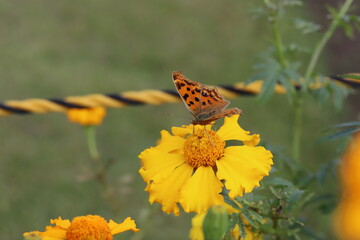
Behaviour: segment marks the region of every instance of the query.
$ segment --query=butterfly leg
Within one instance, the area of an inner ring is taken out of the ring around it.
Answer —
[[[208,137],[211,144],[214,146],[214,144],[211,139],[211,137],[208,132],[206,128],[206,125],[204,125],[204,131]]]

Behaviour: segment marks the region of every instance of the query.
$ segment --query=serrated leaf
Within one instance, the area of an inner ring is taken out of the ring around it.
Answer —
[[[246,234],[245,225],[241,217],[239,217],[239,221],[238,222],[240,233],[241,239],[245,239],[246,238]]]
[[[260,223],[255,219],[252,216],[249,212],[249,209],[247,208],[243,208],[241,212],[241,216],[252,226],[256,228],[258,228]]]
[[[279,75],[279,79],[278,81],[283,85],[286,90],[286,94],[290,103],[292,103],[293,96],[295,91],[294,86],[290,83],[290,79],[285,77],[284,75]]]
[[[320,25],[314,23],[303,19],[297,18],[294,22],[295,27],[299,30],[304,34],[307,34],[315,32],[321,29]]]
[[[235,225],[239,223],[239,219],[241,219],[238,213],[234,213],[230,215],[229,228],[229,233],[235,226]]]
[[[292,192],[290,195],[287,200],[288,204],[285,209],[286,211],[290,211],[296,207],[299,203],[299,201],[305,192],[304,190],[299,190]]]
[[[264,222],[263,221],[263,217],[258,213],[251,209],[248,209],[248,211],[252,218],[253,218],[260,223]]]
[[[245,81],[246,84],[248,84],[255,81],[260,80],[266,79],[265,78],[269,75],[265,72],[262,72],[258,73],[252,76]]]
[[[269,189],[273,195],[279,199],[283,198],[282,197],[279,192],[276,191],[274,187],[270,186]]]
[[[277,81],[276,76],[277,75],[273,74],[269,76],[264,80],[261,90],[261,91],[258,98],[261,102],[265,102],[264,101],[269,99],[274,93],[274,91]]]
[[[229,204],[230,206],[238,210],[242,210],[242,209],[238,204],[234,202],[235,201],[231,199],[227,196],[224,196],[224,199],[225,203]]]

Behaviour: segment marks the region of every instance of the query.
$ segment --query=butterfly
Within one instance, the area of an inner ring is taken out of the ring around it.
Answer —
[[[187,78],[180,72],[174,71],[172,75],[173,80],[178,92],[186,107],[190,111],[194,118],[191,124],[198,125],[206,125],[212,123],[212,122],[224,117],[242,113],[242,110],[237,108],[225,109],[231,102],[227,100],[216,90],[218,89],[207,86],[195,81],[192,81]]]

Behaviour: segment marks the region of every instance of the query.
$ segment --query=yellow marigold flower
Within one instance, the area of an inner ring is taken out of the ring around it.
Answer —
[[[189,236],[191,240],[204,240],[203,225],[204,220],[206,216],[206,213],[196,214],[192,219],[192,228],[191,228]],[[245,227],[246,236],[245,239],[242,239],[240,235],[240,230],[239,225],[235,225],[235,226],[230,232],[232,239],[246,240],[262,240],[262,235],[256,232],[251,231],[251,227]],[[226,208],[229,214],[240,211],[236,209],[227,204],[221,205]]]
[[[108,222],[103,218],[99,216],[95,215],[88,215],[86,216],[79,216],[74,218],[71,222],[68,220],[62,220],[61,217],[51,220],[51,224],[53,224],[56,226],[47,226],[45,232],[40,232],[36,231],[32,232],[28,232],[23,234],[26,239],[37,239],[32,237],[40,236],[42,240],[113,240],[113,235],[129,230],[136,232],[140,231],[136,227],[135,222],[130,217],[126,218],[123,222],[119,224],[111,220]]]
[[[349,240],[360,240],[360,222],[359,218],[360,214],[360,132],[358,132],[353,135],[353,137],[346,150],[342,160],[342,165],[340,170],[342,183],[342,195],[340,203],[338,207],[334,218],[334,222],[337,233],[340,239]]]
[[[76,109],[74,108],[67,111],[67,114],[69,121],[83,125],[99,125],[101,124],[103,119],[106,115],[106,111],[104,108],[100,107],[93,107],[95,108],[90,108]]]
[[[165,130],[161,131],[161,140],[157,146],[145,150],[138,156],[142,161],[142,166],[139,172],[147,185],[146,191],[150,194],[149,203],[157,202],[162,204],[162,210],[168,213],[179,214],[178,202],[186,212],[194,212],[201,213],[206,211],[211,205],[220,205],[225,201],[220,193],[225,186],[228,190],[230,199],[241,195],[245,192],[251,192],[259,183],[264,176],[268,175],[273,163],[271,152],[262,147],[256,147],[260,140],[259,134],[249,135],[248,131],[243,130],[237,123],[239,115],[235,115],[225,119],[224,125],[216,132],[211,130],[211,126],[190,125],[181,127],[172,127],[172,135]],[[228,140],[238,140],[244,145],[234,146],[225,146]]]

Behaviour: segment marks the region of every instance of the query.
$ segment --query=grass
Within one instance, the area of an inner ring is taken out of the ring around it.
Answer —
[[[251,66],[254,62],[254,56],[268,45],[268,31],[263,21],[253,21],[244,1],[166,1],[162,0],[148,1],[54,1],[35,0],[30,2],[0,1],[0,47],[2,54],[0,59],[1,101],[36,97],[45,98],[96,93],[122,92],[127,90],[156,89],[174,89],[170,76],[172,70],[181,70],[192,79],[208,84],[229,84],[247,79],[252,73]],[[155,144],[161,129],[169,130],[171,126],[188,123],[188,114],[182,104],[167,104],[159,106],[146,106],[109,110],[105,122],[97,131],[100,151],[104,159],[116,161],[109,172],[112,183],[118,187],[118,197],[121,210],[119,215],[114,216],[102,199],[100,186],[89,177],[91,166],[84,134],[81,128],[68,122],[63,114],[52,114],[4,117],[0,119],[2,141],[0,164],[0,239],[18,239],[24,231],[43,230],[49,219],[58,217],[69,218],[85,214],[97,214],[119,221],[128,216],[134,217],[141,227],[145,224],[144,214],[153,216],[143,239],[168,239],[169,234],[174,239],[187,239],[191,217],[183,214],[179,219],[148,206],[148,194],[143,191],[145,185],[137,173],[140,165],[137,155],[144,149]],[[244,128],[261,134],[263,140],[274,146],[284,146],[286,153],[291,139],[291,109],[284,100],[285,96],[276,96],[268,104],[260,105],[254,97],[242,97],[232,101],[232,105],[242,108],[246,113],[240,121]],[[324,127],[340,122],[346,115],[342,114],[334,115],[332,110],[320,108],[311,100],[306,107],[303,160],[306,165],[315,170],[326,160],[334,156],[336,143],[315,144],[313,140],[320,136]]]

